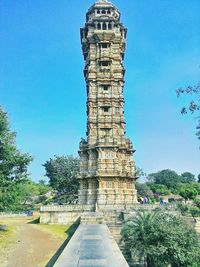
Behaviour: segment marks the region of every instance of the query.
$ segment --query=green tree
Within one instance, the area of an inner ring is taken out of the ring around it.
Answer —
[[[198,183],[200,183],[200,173],[198,176]]]
[[[163,170],[156,173],[149,174],[148,179],[150,181],[155,183],[156,184],[162,184],[164,185],[173,192],[175,192],[178,184],[179,183],[181,182],[181,178],[175,171],[168,169],[164,170]]]
[[[38,184],[43,185],[47,184],[46,183],[46,180],[41,179],[41,180],[38,181]]]
[[[161,184],[148,183],[149,188],[154,192],[152,193],[155,193],[161,195],[168,195],[172,192],[166,187],[168,186]]]
[[[198,192],[193,185],[189,184],[181,184],[180,187],[179,191],[179,195],[183,197],[185,200],[185,202],[190,199],[192,200],[196,200],[195,199],[198,194]]]
[[[23,201],[24,210],[31,209],[38,207],[37,204],[45,204],[45,203],[48,199],[48,197],[46,195],[47,192],[51,192],[52,188],[48,185],[46,185],[40,184],[29,180],[21,184],[21,189],[22,193],[21,193]]]
[[[136,175],[137,179],[146,177],[146,174],[143,170],[143,169],[136,166]]]
[[[198,217],[200,216],[200,209],[196,206],[190,206],[190,208],[189,209],[191,214],[193,218]]]
[[[189,184],[190,187],[195,188],[199,195],[200,193],[200,183],[196,182],[193,182]]]
[[[20,209],[21,197],[21,183],[28,179],[27,167],[32,160],[32,157],[28,154],[23,154],[17,149],[15,141],[16,137],[16,133],[12,132],[9,125],[7,115],[0,106],[0,211],[11,210],[16,210]]]
[[[189,183],[197,181],[195,179],[195,175],[189,172],[185,172],[181,174],[181,182],[185,183]]]
[[[76,199],[78,191],[78,183],[77,176],[79,169],[79,159],[72,156],[55,156],[54,158],[47,161],[46,162],[43,166],[44,166],[46,171],[46,175],[49,179],[49,183],[52,188],[53,188],[56,194],[56,199],[61,199],[65,202],[70,203],[74,201]]]
[[[147,211],[141,210],[143,211],[138,211],[134,217],[129,219],[125,224],[121,232],[127,253],[129,256],[136,255],[142,259],[143,258],[147,267],[166,267],[170,265],[173,267],[197,267],[200,259],[199,240],[197,233],[180,217],[172,213],[161,210]]]
[[[194,118],[197,120],[197,124],[196,129],[197,130],[196,134],[199,140],[200,138],[200,81],[197,85],[193,86],[188,86],[184,88],[179,88],[176,92],[178,97],[179,97],[184,94],[184,95],[186,94],[192,96],[192,98],[188,106],[182,107],[181,112],[183,114],[187,114],[188,112],[192,114],[196,114],[198,115]]]
[[[195,204],[200,210],[200,198],[196,198],[195,200]]]
[[[137,192],[139,197],[147,197],[151,199],[155,198],[154,197],[152,190],[148,187],[148,185],[144,183],[140,183],[136,182],[136,186]]]

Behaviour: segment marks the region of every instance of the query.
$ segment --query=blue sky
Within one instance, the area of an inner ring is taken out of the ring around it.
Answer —
[[[12,129],[17,132],[17,145],[24,152],[28,152],[35,157],[29,170],[34,181],[44,178],[45,169],[41,166],[47,160],[55,155],[65,155],[70,154],[77,155],[78,145],[81,137],[85,137],[86,125],[86,92],[83,74],[84,62],[81,49],[79,30],[84,24],[86,11],[95,2],[90,0],[62,0],[58,1],[24,0],[1,0],[0,9],[0,103],[8,114]],[[122,14],[122,21],[128,29],[127,46],[124,65],[126,69],[124,94],[125,98],[125,114],[127,125],[127,135],[133,142],[136,151],[134,158],[136,165],[142,168],[147,173],[169,168],[181,173],[188,170],[196,174],[200,174],[200,157],[199,142],[195,135],[195,119],[191,116],[183,116],[179,113],[180,107],[190,99],[186,98],[177,99],[175,90],[181,86],[195,83],[200,80],[200,0],[113,0],[113,4],[118,7]]]

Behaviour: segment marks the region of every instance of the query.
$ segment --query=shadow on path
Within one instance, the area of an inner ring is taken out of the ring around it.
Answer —
[[[78,227],[80,222],[78,219],[77,221],[70,226],[66,231],[66,233],[68,236],[67,238],[63,243],[58,249],[53,256],[45,266],[46,267],[53,267],[53,266],[57,260],[58,258],[61,254],[68,243]]]
[[[27,224],[39,224],[40,221],[40,217],[37,218],[33,220],[28,222]]]

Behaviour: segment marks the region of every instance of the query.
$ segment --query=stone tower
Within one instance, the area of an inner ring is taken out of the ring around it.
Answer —
[[[81,29],[81,41],[85,64],[84,74],[86,82],[87,92],[87,139],[81,139],[79,150],[80,160],[80,172],[78,177],[80,186],[79,193],[79,204],[97,204],[100,209],[109,208],[125,207],[130,206],[137,202],[135,183],[136,178],[135,167],[132,157],[134,151],[131,141],[125,137],[124,100],[123,93],[125,69],[122,62],[124,57],[127,30],[120,21],[120,12],[111,3],[104,0],[100,0],[89,9],[86,15],[86,20],[85,27]]]

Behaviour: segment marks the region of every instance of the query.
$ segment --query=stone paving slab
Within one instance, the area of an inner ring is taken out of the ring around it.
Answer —
[[[112,236],[106,224],[81,224],[78,228],[74,234],[66,247],[54,265],[54,267],[129,267],[120,250],[116,242]]]

